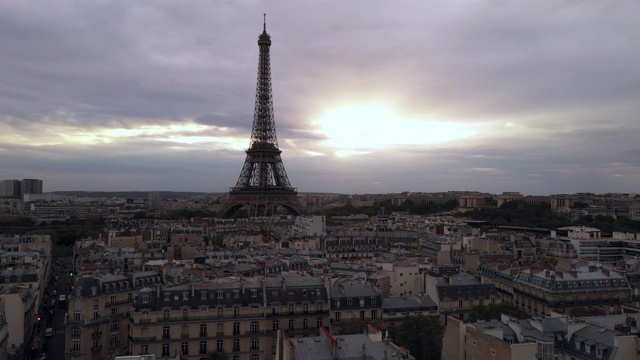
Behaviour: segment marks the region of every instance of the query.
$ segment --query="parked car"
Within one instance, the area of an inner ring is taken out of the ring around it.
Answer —
[[[47,327],[45,333],[45,337],[49,338],[53,336],[53,328],[51,327]]]

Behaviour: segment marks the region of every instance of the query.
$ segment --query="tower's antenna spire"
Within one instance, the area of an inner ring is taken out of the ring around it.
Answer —
[[[266,13],[263,14],[264,19],[263,26],[263,31],[266,32]]]

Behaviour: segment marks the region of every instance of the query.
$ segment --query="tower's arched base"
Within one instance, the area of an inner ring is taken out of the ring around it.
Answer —
[[[241,208],[245,209],[249,217],[262,217],[272,215],[278,207],[284,207],[291,214],[297,216],[302,215],[302,206],[297,197],[297,192],[284,190],[249,191],[239,190],[232,190],[229,194],[229,196],[219,212],[217,217],[225,218],[229,218]]]

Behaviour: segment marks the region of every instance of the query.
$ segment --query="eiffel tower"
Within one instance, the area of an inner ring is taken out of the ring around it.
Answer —
[[[251,138],[245,161],[235,187],[230,189],[229,196],[219,212],[219,216],[223,218],[231,217],[237,211],[242,208],[246,210],[249,217],[270,216],[279,206],[286,209],[293,215],[300,215],[302,207],[298,199],[296,189],[291,186],[280,156],[282,152],[278,147],[274,120],[270,66],[270,54],[271,38],[266,31],[266,14],[263,26],[263,32],[258,38],[259,52],[259,60],[255,106]]]

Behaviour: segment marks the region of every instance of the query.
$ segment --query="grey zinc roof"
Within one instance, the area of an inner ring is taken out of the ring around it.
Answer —
[[[332,360],[336,359],[357,360],[363,359],[362,352],[362,346],[365,345],[366,350],[366,360],[383,360],[385,357],[385,350],[387,354],[386,359],[399,359],[400,357],[396,349],[382,341],[378,342],[373,342],[367,335],[361,334],[354,334],[352,335],[342,335],[335,337],[339,347],[337,350],[337,357],[333,356],[329,339],[326,337],[317,337],[297,338],[289,340],[294,344],[294,358],[297,360]]]
[[[375,288],[368,284],[363,284],[360,282],[346,282],[339,284],[342,286],[335,286],[331,288],[331,298],[348,297],[354,297],[375,296],[379,295]]]
[[[531,320],[520,320],[519,323],[521,327],[521,335],[525,338],[530,338],[545,342],[554,342],[554,336],[546,334],[542,332],[536,328],[531,324]]]
[[[605,345],[609,347],[614,347],[614,339],[617,333],[617,332],[600,327],[592,325],[588,325],[576,332],[572,335],[581,337],[586,340],[590,340],[598,344]]]
[[[392,296],[390,297],[384,297],[382,300],[382,308],[385,310],[389,310],[398,311],[402,310],[407,311],[420,311],[424,310],[437,309],[437,305],[427,296],[421,298],[413,297],[398,297]]]

